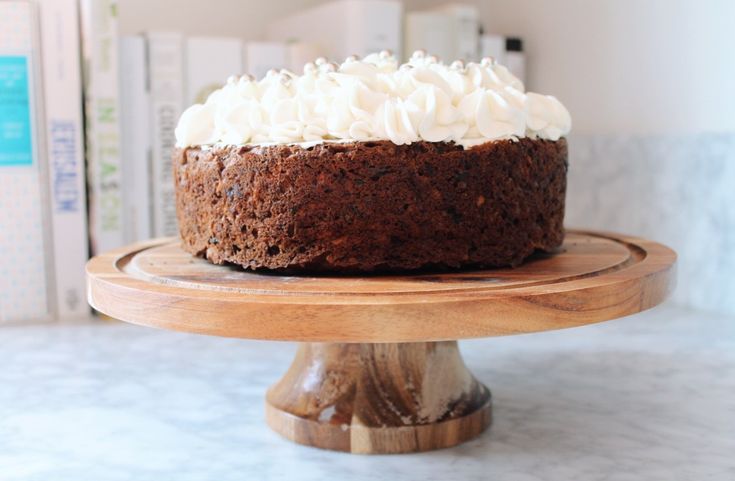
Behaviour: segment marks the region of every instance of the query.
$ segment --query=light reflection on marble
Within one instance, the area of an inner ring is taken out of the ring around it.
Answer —
[[[271,432],[263,421],[263,391],[286,370],[294,350],[293,344],[224,339],[168,332],[108,322],[67,326],[10,327],[0,331],[0,481],[213,480],[435,479],[460,479],[628,481],[637,480],[735,480],[735,319],[665,306],[654,311],[603,324],[555,332],[461,342],[461,349],[471,370],[493,390],[495,419],[492,428],[478,439],[455,448],[423,454],[394,456],[348,455],[294,445]]]
[[[570,156],[569,186],[567,200],[566,225],[571,226],[617,231],[657,240],[673,247],[679,253],[678,274],[678,288],[674,295],[674,301],[690,307],[735,314],[735,183],[735,133],[642,136],[598,135],[572,135],[569,140]]]

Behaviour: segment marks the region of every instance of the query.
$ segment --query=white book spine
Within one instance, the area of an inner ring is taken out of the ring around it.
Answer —
[[[43,118],[43,94],[41,86],[39,22],[37,6],[33,1],[2,1],[0,5],[0,250],[4,254],[0,260],[0,324],[51,319],[54,310],[53,281],[53,268],[48,217],[48,187],[46,171],[45,132]]]
[[[78,318],[90,312],[86,301],[86,284],[84,267],[88,257],[88,249],[82,108],[82,88],[77,0],[40,0],[40,13],[43,65],[49,192],[55,281],[54,286],[58,319]]]
[[[151,146],[149,100],[147,69],[146,44],[144,36],[125,36],[120,39],[121,118],[122,134],[122,152],[126,175],[123,181],[123,196],[127,218],[125,235],[127,243],[150,239],[152,226],[151,212],[152,187],[151,180]]]
[[[81,0],[82,35],[85,81],[85,118],[87,138],[87,156],[89,195],[89,218],[92,253],[99,253],[124,245],[124,228],[125,224],[122,193],[123,167],[121,160],[121,145],[118,73],[117,0]]]
[[[148,61],[150,84],[151,132],[152,136],[153,236],[172,236],[178,233],[175,208],[175,197],[172,168],[172,155],[175,145],[175,128],[184,106],[184,40],[182,34],[174,33],[157,32],[148,34]]]

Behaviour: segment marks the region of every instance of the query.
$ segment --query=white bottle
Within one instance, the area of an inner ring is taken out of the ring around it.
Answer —
[[[505,45],[505,66],[518,78],[525,84],[526,82],[526,74],[525,55],[523,51],[523,43],[521,38],[515,37],[507,37]]]

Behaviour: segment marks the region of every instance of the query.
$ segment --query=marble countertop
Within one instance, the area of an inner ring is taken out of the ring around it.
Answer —
[[[602,324],[554,332],[460,342],[467,365],[494,393],[494,425],[479,438],[454,448],[422,454],[382,456],[349,455],[294,445],[269,430],[263,420],[263,392],[286,370],[294,350],[294,344],[223,339],[161,331],[108,321],[0,329],[0,481],[215,480],[446,479],[555,480],[735,480],[735,319],[663,305],[653,311]]]

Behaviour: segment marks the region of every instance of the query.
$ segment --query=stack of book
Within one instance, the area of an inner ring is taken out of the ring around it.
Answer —
[[[229,76],[243,73],[243,43],[239,38],[185,37],[179,33],[154,32],[133,36],[118,36],[117,0],[20,0],[0,2],[0,159],[0,246],[4,253],[0,269],[0,324],[30,320],[75,319],[88,315],[84,266],[90,255],[156,236],[168,236],[177,234],[171,162],[175,126],[185,105],[202,101]]]
[[[248,72],[260,78],[271,68],[300,70],[305,63],[322,55],[335,60],[387,49],[400,56],[420,47],[448,59],[476,60],[487,54],[509,63],[522,58],[520,40],[482,34],[475,6],[450,4],[404,15],[402,3],[395,0],[336,0],[281,18],[266,27],[264,40],[244,42],[240,38],[188,36],[178,32],[151,31],[123,37],[118,34],[117,0],[8,0],[0,2],[0,156],[0,295],[0,323],[77,318],[88,314],[84,268],[88,256],[152,237],[177,235],[171,160],[176,123],[185,106],[202,102],[230,76]]]

